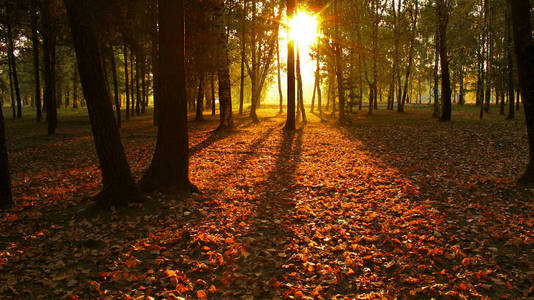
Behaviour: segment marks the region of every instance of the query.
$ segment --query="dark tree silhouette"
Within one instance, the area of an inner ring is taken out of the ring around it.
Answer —
[[[287,117],[285,127],[285,129],[291,131],[296,129],[295,114],[295,62],[294,39],[288,39],[287,74]],[[287,0],[287,13],[288,19],[293,18],[295,13],[295,0]]]
[[[190,183],[188,175],[189,164],[188,157],[187,111],[186,102],[184,52],[184,13],[183,0],[160,0],[158,9],[159,13],[159,68],[160,74],[159,78],[160,88],[158,133],[155,152],[150,166],[140,182],[141,189],[147,192],[157,190],[169,193],[177,193],[193,191],[197,189]]]
[[[534,184],[534,42],[532,36],[531,7],[529,0],[510,0],[512,8],[512,15],[513,33],[515,53],[517,63],[519,79],[519,85],[524,106],[529,145],[529,161],[526,169],[520,179],[521,183]]]
[[[451,93],[449,71],[447,51],[447,39],[446,34],[448,19],[448,10],[446,0],[438,0],[438,11],[439,33],[439,49],[441,68],[441,75],[442,97],[442,111],[440,121],[451,121]]]
[[[56,29],[54,17],[55,17],[57,6],[57,0],[51,0],[42,3],[41,13],[42,11],[43,39],[43,43],[44,81],[45,85],[44,90],[44,100],[46,108],[48,127],[48,134],[50,135],[54,134],[57,127],[57,115],[56,92]]]
[[[94,0],[66,0],[65,3],[69,19],[82,87],[86,101],[97,153],[102,171],[103,189],[96,198],[103,206],[124,205],[132,201],[138,200],[139,195],[129,168],[121,141],[118,128],[114,118],[110,95],[106,82],[104,68],[102,62],[103,58],[94,27]]]
[[[11,206],[12,202],[10,175],[9,173],[7,152],[5,138],[5,133],[4,118],[2,109],[2,105],[0,102],[0,208],[7,208]]]

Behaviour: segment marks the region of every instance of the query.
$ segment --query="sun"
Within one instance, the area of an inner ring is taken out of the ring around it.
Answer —
[[[318,22],[317,17],[308,13],[304,11],[299,11],[293,19],[288,22],[289,32],[289,37],[298,43],[300,49],[307,49],[313,45],[316,41],[318,33]]]

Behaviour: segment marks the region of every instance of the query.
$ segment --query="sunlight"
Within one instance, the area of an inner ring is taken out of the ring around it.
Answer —
[[[310,14],[304,11],[299,11],[297,15],[293,19],[289,21],[289,36],[298,43],[301,52],[306,52],[311,46],[315,44],[317,37],[318,26],[318,22],[316,16]]]

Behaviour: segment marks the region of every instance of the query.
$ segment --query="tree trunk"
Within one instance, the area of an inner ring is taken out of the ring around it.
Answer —
[[[334,9],[337,23],[335,29],[336,36],[335,43],[335,51],[336,69],[336,73],[338,90],[339,118],[339,123],[343,124],[346,122],[345,113],[345,94],[343,72],[344,67],[343,64],[342,51],[343,51],[339,41],[340,41],[340,37],[339,28],[337,28],[341,25],[340,18],[340,0],[334,0]],[[375,42],[373,39],[373,43]]]
[[[198,121],[203,121],[203,111],[204,91],[204,76],[203,72],[200,72],[199,77],[198,91],[197,95],[196,106],[196,113],[195,120]]]
[[[131,105],[131,109],[130,113],[133,117],[135,113],[135,86],[134,67],[134,49],[130,48],[130,85]]]
[[[114,50],[112,45],[111,44],[109,49],[110,55],[110,59],[112,71],[112,76],[114,88],[114,99],[116,111],[116,118],[117,124],[120,129],[121,126],[121,110],[120,97],[118,84],[117,75],[117,70],[115,61],[115,57]]]
[[[300,108],[301,118],[302,116],[302,122],[305,123],[307,122],[306,114],[304,106],[303,91],[303,85],[301,72],[300,63],[300,51],[297,42],[297,52],[296,71],[297,77],[298,93],[299,95],[298,100],[298,104]]]
[[[16,104],[14,88],[12,72],[11,56],[9,54],[8,57],[8,70],[10,90],[11,102],[11,107],[12,111],[13,119],[16,119],[17,117],[16,108]]]
[[[197,189],[190,182],[188,177],[189,167],[188,154],[187,109],[185,84],[184,43],[184,15],[183,0],[159,0],[159,38],[160,104],[158,128],[158,133],[155,152],[150,166],[140,182],[141,187],[145,191],[159,190],[170,193],[188,193]]]
[[[486,26],[487,26],[485,31],[487,35],[487,44],[486,67],[486,80],[485,101],[484,110],[487,114],[489,112],[490,108],[491,95],[493,70],[492,71],[493,65],[493,9],[490,0],[485,0],[485,12],[487,20]]]
[[[511,11],[511,7],[509,3],[507,3],[506,15],[505,19],[506,33],[506,51],[507,67],[508,93],[509,111],[508,115],[506,119],[511,120],[515,118],[515,105],[514,101],[515,97],[514,92],[514,81],[513,58],[513,51],[512,28]]]
[[[433,118],[439,118],[440,116],[439,90],[438,81],[439,83],[439,77],[438,73],[439,65],[439,52],[440,46],[439,48],[440,39],[439,34],[439,30],[440,29],[436,30],[435,39],[435,53],[433,74],[434,80],[433,89],[434,87],[434,103]],[[439,29],[439,24],[438,27]]]
[[[152,59],[152,63],[153,83],[152,81],[153,89],[153,124],[157,126],[159,118],[159,113],[158,106],[160,97],[159,88],[159,72],[158,51],[159,47],[158,38],[158,20],[157,7],[155,7],[152,13],[153,15],[152,30],[151,35],[152,39],[151,52]],[[155,5],[157,6],[157,1],[154,1]]]
[[[78,108],[78,94],[77,90],[78,86],[78,73],[76,63],[74,63],[73,66],[72,80],[73,82],[73,108]]]
[[[56,41],[56,31],[55,20],[51,19],[56,15],[57,4],[56,0],[52,0],[43,3],[42,16],[43,34],[44,76],[45,85],[44,92],[44,101],[46,105],[46,109],[48,126],[48,134],[50,135],[54,134],[57,127],[57,114],[56,91]]]
[[[136,95],[135,110],[136,116],[140,116],[141,110],[141,94],[140,83],[141,69],[141,65],[140,60],[142,59],[139,54],[139,49],[136,50],[135,59],[135,97]]]
[[[404,106],[407,100],[408,86],[413,60],[413,55],[414,51],[415,41],[417,30],[418,7],[418,1],[416,0],[414,3],[414,11],[410,13],[413,15],[411,22],[412,26],[412,32],[411,36],[410,43],[408,58],[408,65],[406,70],[404,86],[402,97],[401,111],[404,111]]]
[[[279,114],[283,113],[283,95],[282,91],[281,74],[280,58],[279,51],[280,47],[279,46],[279,38],[277,38],[276,41],[276,45],[277,65],[277,81],[278,85],[279,101]],[[312,112],[313,110],[313,101],[312,103]]]
[[[125,43],[123,47],[124,59],[124,73],[125,83],[126,103],[126,120],[130,120],[130,92],[128,74],[129,76],[128,65],[128,51],[126,43]]]
[[[438,0],[438,11],[440,47],[439,48],[441,68],[441,76],[442,98],[442,111],[440,120],[445,122],[451,120],[451,91],[449,75],[447,47],[447,41],[446,32],[448,20],[448,11],[447,4],[444,2],[447,0]]]
[[[146,58],[144,54],[141,57],[140,75],[141,79],[141,114],[145,114],[146,111],[146,107],[148,103],[146,100],[147,91],[146,82]]]
[[[215,75],[211,74],[210,76],[210,80],[211,98],[211,113],[213,117],[216,113],[216,107],[215,90],[215,86],[214,79]]]
[[[529,146],[529,160],[526,170],[520,178],[520,182],[530,184],[534,183],[534,42],[532,36],[531,7],[529,0],[510,0],[512,11],[513,34],[515,53],[517,64],[519,81],[519,85],[523,99]]]
[[[7,15],[6,22],[7,33],[8,47],[8,55],[11,62],[11,69],[14,86],[16,98],[17,111],[16,115],[18,119],[22,117],[22,103],[21,99],[20,90],[16,65],[16,58],[14,54],[15,49],[14,48],[12,29],[10,15],[10,8],[9,1],[6,1],[6,17]]]
[[[217,68],[219,84],[218,87],[220,107],[220,123],[216,131],[231,129],[234,127],[232,115],[231,90],[231,86],[228,53],[227,38],[225,30],[224,17],[224,0],[217,0],[215,12],[215,33],[217,37]]]
[[[285,126],[285,130],[290,131],[296,130],[295,113],[295,73],[294,40],[289,37],[288,42],[287,72],[287,116]],[[289,19],[293,18],[295,14],[295,0],[286,0],[287,8],[287,15]]]
[[[243,8],[244,10],[243,15],[241,19],[241,40],[240,38],[241,44],[241,49],[240,76],[240,87],[239,110],[239,115],[243,115],[244,95],[245,70],[245,17],[247,14],[247,0],[243,0]]]
[[[5,127],[4,123],[4,119],[1,102],[0,104],[0,209],[9,208],[12,204],[12,200],[11,185],[9,169],[8,162],[8,154],[6,146]]]
[[[94,4],[92,0],[64,0],[68,15],[83,89],[87,105],[97,153],[102,173],[103,189],[97,197],[100,204],[105,206],[124,205],[139,198],[128,164],[121,141],[119,131],[114,119],[109,92],[105,80],[105,74],[102,63],[102,58],[97,35],[93,26],[92,11]]]
[[[32,36],[33,58],[34,71],[35,97],[34,103],[36,108],[36,116],[37,122],[40,122],[42,118],[42,106],[40,80],[39,57],[39,39],[37,29],[38,16],[37,13],[38,5],[37,0],[32,0],[31,5],[32,13],[31,22]]]

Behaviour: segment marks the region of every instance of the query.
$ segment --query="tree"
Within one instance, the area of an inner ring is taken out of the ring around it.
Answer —
[[[287,70],[287,117],[285,125],[285,130],[290,131],[296,130],[295,113],[295,61],[294,40],[291,38],[288,39]],[[287,15],[288,20],[293,18],[295,13],[295,0],[287,0]]]
[[[220,131],[232,129],[234,127],[232,114],[231,91],[231,86],[229,66],[228,51],[227,39],[226,36],[224,22],[224,0],[216,0],[215,7],[215,26],[214,33],[217,38],[217,70],[219,83],[218,87],[220,106],[220,124],[216,130]]]
[[[34,70],[35,90],[35,95],[36,117],[37,121],[40,122],[42,117],[41,96],[40,77],[39,60],[39,39],[37,30],[38,16],[37,14],[38,6],[37,0],[31,0],[31,25],[32,35],[33,57]]]
[[[7,15],[6,22],[7,33],[8,51],[8,57],[9,63],[11,67],[11,72],[15,91],[17,108],[17,112],[16,114],[17,118],[22,118],[22,104],[18,77],[17,68],[16,58],[14,54],[15,51],[11,17],[11,8],[10,1],[6,1],[6,17]]]
[[[48,127],[48,134],[50,135],[54,134],[57,127],[57,116],[56,93],[56,31],[55,20],[54,20],[57,8],[57,0],[44,1],[41,11],[42,12],[43,42],[44,81],[45,85],[44,90],[44,100],[46,108]]]
[[[94,8],[95,0],[65,0],[75,50],[77,59],[79,72],[84,94],[87,104],[93,135],[102,173],[103,189],[96,198],[102,206],[123,205],[140,198],[127,162],[117,125],[114,121],[110,95],[105,78],[105,73],[102,61],[102,55],[94,25]]]
[[[510,0],[512,11],[512,21],[514,46],[517,65],[520,89],[524,107],[529,146],[529,161],[526,169],[519,181],[522,183],[534,184],[534,43],[532,35],[531,6],[529,0]]]
[[[8,155],[6,145],[4,119],[2,108],[2,104],[0,101],[0,209],[10,207],[12,203],[11,184],[9,171],[8,160]]]
[[[438,17],[439,27],[439,49],[441,68],[441,82],[442,92],[441,96],[442,102],[442,110],[440,120],[445,122],[451,120],[451,92],[450,83],[448,62],[447,51],[447,39],[446,35],[448,19],[448,9],[447,5],[446,0],[437,0]]]
[[[189,181],[189,151],[187,127],[187,112],[185,82],[184,45],[184,13],[183,0],[160,0],[158,8],[159,16],[159,75],[160,93],[158,131],[155,151],[150,165],[140,182],[141,189],[146,192],[157,190],[168,193],[186,193],[197,190]]]

